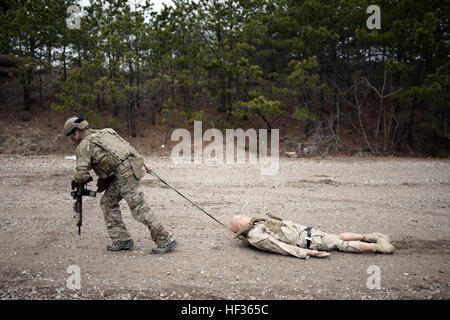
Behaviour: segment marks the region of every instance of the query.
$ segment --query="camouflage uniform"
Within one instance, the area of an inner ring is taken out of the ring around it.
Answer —
[[[359,241],[344,241],[340,239],[335,235],[326,233],[315,227],[311,228],[311,241],[309,249],[307,247],[307,227],[296,223],[271,216],[272,217],[254,217],[249,224],[237,232],[237,237],[243,241],[257,248],[264,250],[286,255],[291,255],[300,258],[306,259],[310,256],[307,255],[308,250],[330,251],[337,250],[347,252],[361,252],[360,249]]]
[[[129,143],[124,140],[112,129],[95,130],[89,129],[76,149],[76,163],[75,182],[84,182],[90,177],[89,170],[93,169],[96,174],[107,183],[107,188],[100,201],[108,233],[114,244],[130,240],[130,235],[122,219],[119,202],[124,198],[131,211],[133,218],[147,226],[150,231],[152,240],[159,246],[163,246],[173,240],[172,234],[165,230],[160,221],[152,211],[144,198],[144,194],[140,188],[140,180],[145,174],[143,158]]]

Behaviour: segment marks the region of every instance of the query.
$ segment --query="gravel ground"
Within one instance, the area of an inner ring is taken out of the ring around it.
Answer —
[[[396,250],[394,255],[334,253],[328,258],[303,260],[256,250],[233,238],[230,232],[148,174],[141,182],[150,205],[166,227],[174,233],[180,244],[174,252],[164,255],[153,255],[150,249],[154,246],[145,227],[133,219],[125,202],[121,203],[124,220],[136,244],[135,250],[113,253],[106,250],[108,239],[98,198],[84,199],[84,223],[79,237],[73,217],[70,183],[75,162],[60,156],[31,156],[25,157],[1,155],[0,160],[0,299],[190,299],[257,299],[449,299],[450,216],[450,160],[380,158],[298,159],[281,159],[279,173],[273,176],[260,176],[258,167],[219,166],[177,167],[166,157],[147,158],[147,163],[166,181],[225,224],[233,214],[244,213],[251,216],[268,212],[305,225],[315,225],[330,233],[351,232],[366,233],[376,231],[391,234]],[[369,289],[367,283],[371,278],[370,267],[380,271],[380,288]],[[80,270],[81,289],[70,289],[74,274],[69,272],[74,266]]]

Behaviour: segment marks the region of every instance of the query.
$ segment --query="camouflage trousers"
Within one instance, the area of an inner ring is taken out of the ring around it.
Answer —
[[[156,215],[152,211],[149,205],[144,198],[144,194],[140,188],[140,182],[135,176],[131,168],[127,162],[117,169],[116,174],[113,180],[109,185],[100,200],[100,204],[102,209],[108,234],[114,244],[131,239],[130,234],[125,225],[122,218],[120,206],[120,201],[124,198],[130,209],[133,218],[142,223],[149,229],[152,240],[159,246],[163,246],[174,239],[172,234],[165,229]]]
[[[339,239],[337,235],[327,233],[315,227],[311,229],[311,239],[312,237],[310,248],[311,250],[328,251],[336,250],[340,251],[349,252],[361,252],[360,247],[360,241],[344,241]]]

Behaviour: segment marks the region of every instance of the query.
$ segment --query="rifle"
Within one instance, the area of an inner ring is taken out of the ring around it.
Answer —
[[[71,192],[71,196],[76,200],[73,207],[76,214],[75,216],[76,222],[77,220],[78,234],[80,235],[82,223],[82,197],[84,196],[88,196],[95,197],[97,192],[93,191],[87,189],[87,183],[93,181],[93,177],[89,177],[87,181],[83,183],[78,183],[73,180],[71,186],[72,190],[76,190]]]

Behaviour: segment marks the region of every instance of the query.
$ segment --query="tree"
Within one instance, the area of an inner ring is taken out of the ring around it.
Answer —
[[[0,43],[2,52],[10,54],[11,58],[18,58],[15,68],[20,76],[20,83],[23,89],[24,105],[24,110],[30,110],[31,106],[31,93],[34,88],[33,81],[36,74],[40,75],[45,66],[50,66],[52,62],[52,56],[53,48],[58,47],[58,35],[65,23],[65,9],[68,2],[64,0],[46,1],[35,1],[25,0],[13,1],[7,0],[4,5],[4,9],[0,14],[0,27],[1,33],[4,37]]]

